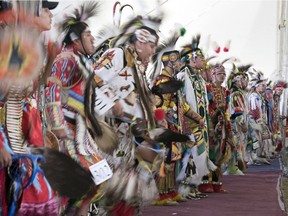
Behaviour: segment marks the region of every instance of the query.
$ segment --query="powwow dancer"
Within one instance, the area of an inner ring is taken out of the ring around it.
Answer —
[[[273,83],[273,108],[272,121],[273,127],[272,125],[273,144],[275,150],[280,151],[281,151],[281,144],[282,126],[281,126],[283,121],[285,118],[280,111],[281,100],[281,96],[283,93],[284,89],[288,88],[287,87],[287,83],[283,81],[279,80]],[[276,153],[272,151],[270,156],[273,156],[274,153]]]
[[[237,66],[238,70],[242,76],[241,82],[241,86],[242,92],[244,96],[246,105],[245,104],[246,109],[245,114],[246,112],[247,123],[248,125],[248,130],[246,134],[245,132],[245,137],[244,148],[243,153],[242,151],[244,161],[246,165],[253,164],[253,160],[252,159],[251,154],[253,147],[253,143],[256,143],[257,141],[256,135],[254,130],[252,126],[254,121],[250,121],[250,117],[247,114],[249,112],[249,108],[248,106],[249,102],[248,97],[249,99],[249,91],[248,87],[249,81],[249,77],[248,72],[252,65],[253,64],[249,64],[247,65]]]
[[[270,164],[265,157],[267,156],[267,148],[270,144],[268,143],[273,141],[271,139],[271,134],[267,125],[267,116],[265,104],[265,101],[262,95],[266,88],[266,83],[267,79],[265,79],[263,74],[261,71],[257,71],[253,68],[253,72],[250,72],[251,78],[250,82],[251,86],[251,93],[249,96],[249,112],[250,120],[255,122],[251,125],[254,129],[257,136],[258,142],[253,143],[253,152],[254,150],[253,158],[254,162]]]
[[[94,74],[102,80],[95,80],[97,85],[96,94],[101,90],[102,83],[114,90],[115,94],[117,100],[111,100],[105,104],[105,108],[110,107],[114,112],[100,110],[101,114],[112,121],[113,126],[117,131],[119,142],[119,149],[115,152],[113,177],[106,183],[103,189],[104,196],[102,202],[106,205],[112,205],[112,209],[108,211],[112,215],[136,215],[142,205],[148,204],[157,197],[158,193],[154,178],[154,173],[159,171],[159,164],[162,160],[163,152],[160,147],[155,136],[149,130],[155,128],[155,124],[153,112],[153,104],[151,98],[151,93],[148,88],[148,84],[146,80],[146,69],[151,57],[154,53],[157,45],[158,39],[157,31],[161,22],[161,16],[155,19],[138,16],[125,25],[121,30],[121,34],[114,39],[113,48],[107,50],[99,60],[94,65]],[[102,101],[104,106],[104,100],[105,96],[98,93],[98,99]]]
[[[153,75],[157,78],[151,80],[155,80],[152,91],[158,98],[155,106],[160,110],[164,110],[165,114],[165,123],[162,127],[166,127],[175,132],[182,132],[179,118],[184,115],[184,111],[179,103],[177,91],[182,87],[182,82],[177,80],[176,76],[180,69],[180,55],[179,51],[175,50],[174,47],[180,35],[185,33],[185,29],[181,28],[171,36],[172,37],[164,41],[156,50],[156,54],[153,59],[155,65]],[[177,174],[176,171],[177,163],[181,161],[182,147],[182,143],[173,142],[169,141],[166,145],[167,150],[165,162],[165,176],[157,176],[157,184],[160,196],[159,199],[152,203],[155,205],[173,205],[178,204],[177,201],[182,202],[187,200],[175,191],[177,191],[175,179]],[[161,71],[161,63],[163,63],[164,68]]]
[[[191,172],[187,173],[187,177],[185,181],[192,186],[193,193],[195,194],[195,188],[201,183],[201,188],[200,192],[213,192],[213,187],[206,178],[202,183],[203,177],[209,174],[209,170],[215,170],[216,166],[212,163],[208,157],[209,140],[208,131],[208,103],[205,82],[199,73],[206,65],[203,53],[198,46],[200,41],[200,34],[196,37],[192,38],[192,43],[184,46],[181,52],[181,59],[182,69],[177,77],[184,82],[184,87],[182,90],[182,96],[189,106],[189,111],[191,114],[192,119],[188,118],[184,116],[184,121],[182,122],[183,128],[183,133],[188,134],[195,137],[196,146],[187,150],[182,160],[183,165],[182,170],[186,170],[187,161],[193,162],[197,172],[191,175]],[[184,184],[182,188],[185,188]]]
[[[229,76],[227,80],[227,85],[231,92],[230,98],[229,109],[230,117],[233,133],[237,137],[237,142],[233,142],[235,146],[232,147],[232,155],[228,163],[227,169],[224,174],[243,175],[245,174],[242,171],[244,171],[246,166],[244,161],[243,154],[245,150],[246,142],[246,134],[248,129],[247,114],[247,108],[246,99],[242,90],[242,83],[243,75],[234,64],[233,66],[233,70]]]
[[[9,27],[2,36],[2,45],[5,45],[5,55],[2,55],[4,50],[1,50],[1,56],[4,57],[4,62],[0,62],[1,67],[9,69],[6,74],[12,73],[18,76],[15,81],[3,78],[2,83],[8,83],[8,91],[1,92],[1,117],[1,123],[5,129],[1,129],[2,137],[0,146],[2,146],[0,158],[4,158],[4,167],[11,165],[11,161],[7,163],[7,155],[2,153],[9,149],[14,158],[17,158],[21,153],[28,156],[13,162],[13,166],[9,167],[10,173],[14,171],[13,168],[17,168],[17,164],[27,168],[28,171],[26,175],[33,173],[34,169],[27,158],[31,155],[27,147],[44,146],[41,121],[39,113],[37,109],[37,101],[31,96],[35,88],[33,81],[40,73],[43,62],[44,52],[40,35],[41,31],[48,31],[51,27],[51,21],[52,15],[50,11],[56,7],[59,2],[37,1],[20,1],[17,8],[3,7],[10,10],[5,12],[4,21]],[[9,185],[10,193],[15,192],[16,195],[10,194],[8,195],[14,197],[13,202],[5,203],[5,191],[1,184],[5,184],[5,169],[0,170],[2,179],[0,188],[1,192],[2,215],[7,215],[6,205],[10,206],[9,214],[13,214],[22,215],[58,215],[58,209],[56,200],[54,194],[43,173],[37,173],[31,184],[25,186],[21,196],[14,187],[21,182],[14,183]],[[16,1],[6,2],[1,1],[1,9],[5,4],[13,6]],[[10,57],[9,66],[5,65],[5,57]],[[12,55],[7,54],[7,50],[11,50]],[[23,62],[26,62],[27,68]],[[13,79],[13,75],[9,78]]]
[[[222,185],[218,178],[222,175],[222,165],[228,161],[231,155],[231,150],[232,142],[234,142],[233,137],[230,121],[226,116],[227,116],[229,101],[229,92],[222,85],[226,77],[225,69],[223,65],[226,62],[224,61],[211,66],[212,78],[212,82],[207,84],[206,85],[209,104],[210,128],[209,133],[209,157],[214,164],[218,167],[217,171],[212,173],[212,181],[214,192],[227,192],[221,187]]]
[[[63,39],[62,44],[63,47],[61,52],[56,58],[53,64],[50,76],[48,78],[48,82],[46,90],[47,111],[51,125],[51,131],[56,135],[60,142],[60,150],[68,155],[88,171],[91,166],[100,162],[105,164],[103,153],[99,141],[96,145],[97,136],[93,133],[93,126],[86,110],[91,105],[85,105],[85,89],[88,77],[92,73],[84,65],[85,61],[80,61],[89,58],[97,51],[93,45],[94,39],[86,21],[97,14],[98,6],[98,2],[86,2],[80,6],[80,9],[75,9],[74,13],[64,19],[60,26],[62,31],[61,35]],[[65,210],[65,214],[69,214],[84,215],[88,214],[88,207],[94,196],[97,196],[97,189],[100,182],[97,182],[87,195],[80,200],[69,200]],[[117,145],[116,137],[111,136],[107,142],[109,147]],[[110,127],[105,128],[110,131]],[[107,169],[110,169],[107,163]]]

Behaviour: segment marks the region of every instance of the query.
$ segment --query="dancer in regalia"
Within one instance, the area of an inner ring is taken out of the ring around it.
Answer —
[[[37,101],[33,94],[35,90],[35,80],[39,77],[44,61],[44,50],[42,49],[43,43],[40,33],[49,30],[51,26],[52,13],[50,11],[58,5],[58,2],[38,1],[24,1],[18,2],[17,8],[8,8],[16,2],[1,1],[1,9],[8,9],[5,14],[0,13],[3,23],[7,24],[11,28],[4,29],[6,33],[1,32],[2,38],[1,43],[6,47],[5,54],[1,51],[1,55],[4,61],[0,61],[1,67],[8,69],[7,74],[12,73],[17,76],[19,82],[7,79],[2,75],[1,88],[1,124],[3,128],[1,126],[1,157],[5,161],[4,167],[11,164],[11,159],[7,161],[7,152],[3,156],[3,152],[7,151],[15,157],[21,154],[26,155],[30,155],[29,147],[44,147],[44,141],[42,131],[42,124],[37,105]],[[7,207],[9,207],[9,214],[24,215],[58,215],[58,205],[53,192],[43,173],[37,173],[33,181],[28,187],[18,194],[15,188],[15,182],[8,178],[5,186],[1,185],[5,183],[5,178],[4,169],[0,169],[1,177],[0,185],[2,210],[2,215],[7,215]],[[27,167],[28,159],[24,158],[20,160],[25,166],[29,174],[37,168],[31,166]],[[5,200],[5,187],[9,193],[9,204]],[[10,57],[9,66],[5,66],[5,58],[4,56]],[[15,195],[16,208],[13,209],[14,204],[13,199]],[[9,167],[9,175],[11,175],[13,168]],[[12,55],[10,56],[7,50],[11,50]],[[14,160],[13,167],[18,164]],[[19,47],[14,47],[16,43]],[[29,68],[24,66],[29,64]]]
[[[243,172],[247,166],[244,161],[243,152],[245,151],[246,141],[246,134],[248,129],[247,114],[247,105],[245,96],[242,90],[242,81],[244,77],[242,73],[238,69],[234,64],[233,66],[233,70],[229,76],[227,82],[228,87],[231,91],[229,107],[230,118],[233,132],[237,139],[237,142],[234,142],[234,145],[232,149],[232,155],[228,163],[227,169],[224,174],[244,175]]]
[[[279,80],[278,80],[273,83],[273,105],[272,124],[272,131],[271,129],[273,136],[273,145],[275,149],[271,152],[270,157],[274,156],[276,149],[278,152],[281,151],[282,145],[282,129],[283,121],[285,118],[281,112],[281,99],[283,100],[281,96],[282,96],[283,92],[287,87],[287,83],[283,81]]]
[[[267,125],[267,114],[265,104],[265,99],[263,98],[263,94],[266,89],[266,83],[267,79],[265,79],[263,73],[254,69],[253,72],[250,72],[251,78],[250,82],[251,86],[251,93],[249,96],[249,111],[250,121],[253,121],[252,127],[254,128],[257,138],[257,142],[253,143],[253,150],[254,154],[252,159],[257,163],[261,163],[270,164],[270,162],[266,159],[268,146],[270,145],[269,142],[272,142],[271,137],[271,133]]]
[[[94,65],[94,74],[102,80],[96,80],[96,92],[101,103],[107,110],[99,110],[99,114],[105,117],[107,121],[115,128],[119,141],[119,148],[114,152],[113,173],[112,179],[108,180],[103,189],[104,196],[100,203],[111,207],[108,210],[110,215],[127,216],[138,214],[142,206],[150,203],[159,196],[154,177],[155,173],[159,172],[159,168],[164,156],[164,152],[155,137],[149,131],[155,128],[154,109],[152,94],[148,88],[146,76],[146,70],[151,57],[155,52],[159,37],[157,34],[159,26],[161,22],[161,16],[156,18],[137,16],[120,29],[120,35],[115,37],[111,46],[115,48],[108,49]],[[103,89],[102,83],[115,93],[114,99],[110,96],[106,94],[99,94]]]
[[[214,189],[214,192],[226,192],[221,186],[222,184],[219,179],[222,174],[222,166],[228,161],[231,154],[231,148],[233,140],[232,127],[231,129],[230,119],[227,119],[227,115],[229,102],[229,91],[224,87],[220,85],[225,81],[226,75],[225,69],[223,65],[226,61],[211,66],[212,76],[213,78],[211,83],[206,84],[207,91],[209,104],[210,127],[209,142],[209,157],[214,163],[218,167],[217,172],[212,172],[212,181]]]
[[[50,124],[50,131],[55,134],[59,140],[60,146],[60,150],[76,161],[84,168],[88,171],[89,167],[99,162],[104,161],[104,157],[95,143],[95,137],[92,126],[85,110],[89,105],[85,106],[85,87],[89,76],[92,72],[88,70],[85,64],[87,61],[96,50],[93,44],[94,40],[87,22],[88,19],[96,15],[99,7],[98,2],[85,2],[69,16],[68,16],[59,24],[62,41],[62,50],[57,56],[53,63],[50,75],[47,80],[46,97],[46,108]],[[88,207],[94,196],[97,196],[97,189],[99,186],[94,185],[89,194],[80,200],[76,201],[70,199],[65,209],[65,214],[69,214],[84,215],[88,214]],[[114,144],[117,145],[116,138],[113,140],[107,140],[107,146]]]
[[[180,103],[178,90],[182,87],[182,82],[177,80],[176,76],[180,69],[180,55],[179,51],[175,50],[174,46],[181,33],[177,32],[170,38],[165,41],[157,48],[155,57],[153,58],[155,66],[154,74],[160,74],[155,78],[155,82],[152,89],[158,99],[156,105],[158,109],[164,110],[165,114],[166,127],[176,132],[182,132],[181,124],[180,123],[184,114],[189,116],[189,112],[185,112],[182,105]],[[186,146],[184,143],[174,142],[169,142],[166,144],[167,152],[165,163],[165,176],[157,176],[157,182],[160,196],[159,199],[152,203],[155,205],[172,205],[179,204],[175,201],[181,202],[187,200],[179,194],[177,192],[177,186],[175,180],[177,174],[176,169],[181,161],[182,149]],[[163,63],[164,68],[161,71],[161,63]],[[185,31],[181,27],[178,31]],[[190,141],[187,145],[191,144]]]
[[[192,38],[192,43],[183,46],[181,53],[181,59],[182,69],[176,77],[184,82],[184,86],[182,90],[183,98],[187,103],[192,119],[184,116],[184,121],[182,122],[183,128],[183,133],[188,134],[195,137],[196,146],[189,148],[183,156],[182,162],[184,163],[181,171],[186,170],[189,160],[191,161],[190,166],[193,167],[194,172],[190,172],[191,169],[187,169],[187,173],[186,184],[190,185],[194,192],[198,185],[200,185],[199,190],[201,192],[214,192],[213,185],[209,182],[208,177],[210,170],[213,171],[217,168],[210,160],[208,156],[209,146],[208,123],[208,101],[205,80],[200,76],[200,71],[204,69],[206,64],[204,56],[201,49],[199,47],[200,35]],[[202,179],[206,175],[203,182]]]

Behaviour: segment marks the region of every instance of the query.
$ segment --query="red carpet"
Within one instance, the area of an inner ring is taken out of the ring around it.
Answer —
[[[227,194],[212,193],[208,195],[208,197],[195,201],[189,200],[188,202],[182,203],[178,206],[149,206],[144,208],[142,216],[168,216],[172,215],[181,216],[254,216],[282,216],[287,215],[280,207],[278,201],[277,185],[278,179],[281,174],[278,159],[274,160],[272,165],[251,166],[247,171],[245,176],[222,176],[223,188],[229,190]]]

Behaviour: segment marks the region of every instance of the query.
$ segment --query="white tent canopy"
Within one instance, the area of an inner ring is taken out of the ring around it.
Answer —
[[[180,23],[186,28],[187,32],[185,36],[179,40],[177,46],[180,46],[185,43],[191,41],[191,37],[199,32],[203,36],[200,45],[206,52],[207,56],[217,55],[219,60],[229,57],[235,57],[243,64],[252,63],[257,70],[261,70],[269,78],[271,73],[279,70],[277,56],[279,52],[277,48],[280,18],[280,3],[276,0],[204,0],[200,1],[192,0],[160,0],[160,8],[164,10],[165,18],[161,30],[163,37],[174,25],[174,23]],[[101,5],[101,11],[98,17],[93,20],[90,24],[95,33],[102,25],[112,24],[112,9],[115,1],[109,0],[104,0]],[[134,7],[134,11],[138,14],[155,14],[156,0],[126,0],[121,2],[122,5],[129,3]],[[56,14],[55,19],[59,19],[62,14],[69,11],[72,7],[65,8],[73,3],[71,1],[60,1],[59,7],[55,9],[54,14]],[[220,53],[216,54],[213,50],[211,44],[215,42],[221,47]],[[223,52],[224,45],[231,39],[231,43],[229,52]],[[131,10],[124,11],[122,17],[125,22],[125,15],[131,15]],[[82,1],[77,0],[78,4]]]

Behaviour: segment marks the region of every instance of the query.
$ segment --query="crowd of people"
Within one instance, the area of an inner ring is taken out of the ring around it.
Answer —
[[[282,148],[285,138],[286,117],[280,113],[282,94],[288,83],[282,80],[269,80],[250,64],[240,64],[231,58],[213,64],[200,47],[200,34],[192,37],[191,43],[183,45],[179,50],[175,48],[178,39],[185,34],[185,28],[178,26],[162,39],[158,34],[164,12],[158,11],[155,17],[138,15],[121,26],[121,12],[126,5],[116,2],[113,9],[114,25],[100,31],[96,39],[92,35],[87,20],[97,15],[100,5],[97,1],[86,1],[75,11],[57,23],[60,39],[55,43],[43,38],[43,33],[51,29],[52,11],[59,3],[43,0],[32,1],[2,0],[0,4],[1,43],[0,48],[0,193],[0,215],[102,215],[125,216],[140,215],[144,205],[178,205],[189,200],[209,199],[208,193],[228,193],[221,181],[222,175],[244,175],[250,165],[270,164]],[[76,191],[84,188],[84,180],[88,177],[82,173],[88,173],[93,182],[84,193],[76,196]],[[80,179],[69,189],[72,193],[62,192],[73,179]],[[52,160],[48,159],[51,155],[56,157]],[[96,204],[97,213],[92,210]]]

